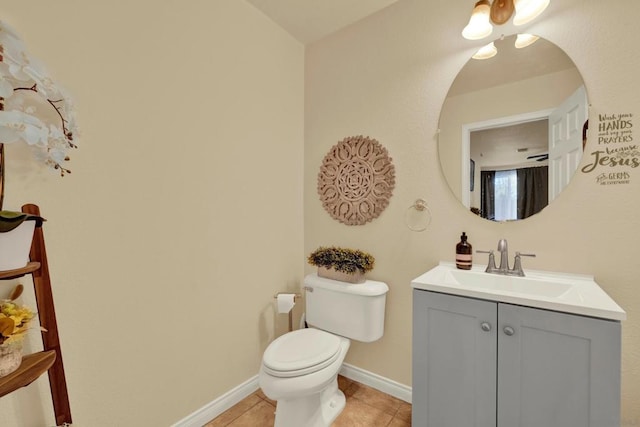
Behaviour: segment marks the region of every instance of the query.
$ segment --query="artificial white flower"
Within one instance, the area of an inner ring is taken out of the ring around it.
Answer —
[[[61,128],[57,126],[51,125],[49,125],[49,131],[48,135],[52,145],[63,146],[67,145],[66,144],[66,139],[64,134]]]
[[[9,71],[12,77],[22,82],[28,82],[32,80],[31,76],[28,71],[29,71],[29,67],[30,61],[26,53],[23,51],[19,53],[18,58],[14,58],[11,54],[3,54],[3,62],[9,65]]]
[[[0,74],[0,97],[5,99],[13,95],[14,91],[13,89],[13,85],[11,83],[4,75]]]
[[[70,171],[61,165],[68,160],[67,150],[77,147],[78,130],[73,106],[66,92],[54,82],[42,64],[27,53],[24,43],[13,29],[0,21],[0,97],[3,101],[4,111],[0,110],[0,143],[24,142],[36,149],[36,158],[64,174]]]
[[[9,29],[5,23],[0,22],[0,46],[2,46],[2,50],[3,62],[12,63],[18,63],[20,58],[26,50],[24,43],[22,41],[13,30]]]
[[[48,153],[50,158],[54,163],[61,164],[65,161],[66,157],[66,150],[61,148],[54,148],[48,151]]]
[[[18,46],[22,50],[24,50],[24,45],[21,39],[18,35],[16,31],[9,25],[4,22],[0,22],[0,41],[3,45]]]
[[[14,96],[16,92],[12,90],[12,94],[4,99],[4,110],[15,110],[24,111],[26,107],[25,106],[25,101],[24,97],[18,96]]]
[[[36,117],[32,116],[20,111],[10,110],[12,111],[4,111],[0,110],[0,140],[4,143],[11,143],[20,141],[25,142],[29,145],[35,145],[46,146],[48,141],[49,129],[41,120]]]

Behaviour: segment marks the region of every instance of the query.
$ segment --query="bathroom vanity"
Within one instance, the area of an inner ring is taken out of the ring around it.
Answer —
[[[588,276],[527,271],[527,278],[486,274],[483,267],[474,265],[471,271],[457,270],[453,263],[442,263],[413,281],[413,427],[494,427],[498,426],[541,427],[612,427],[620,425],[620,391],[621,321],[626,318],[625,312]]]

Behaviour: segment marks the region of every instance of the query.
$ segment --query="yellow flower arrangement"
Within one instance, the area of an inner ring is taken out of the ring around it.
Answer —
[[[10,301],[2,301],[0,304],[0,345],[21,341],[24,337],[24,335],[29,328],[30,321],[34,318],[35,314],[31,309],[25,306],[20,306],[14,302]]]

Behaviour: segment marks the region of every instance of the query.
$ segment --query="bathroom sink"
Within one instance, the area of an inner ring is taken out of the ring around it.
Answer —
[[[462,285],[475,287],[494,292],[505,292],[547,297],[559,297],[567,292],[571,289],[571,284],[548,278],[532,278],[491,274],[477,271],[451,270],[452,280]]]
[[[458,270],[453,263],[441,262],[440,264],[412,281],[413,288],[527,306],[614,320],[626,320],[626,312],[614,302],[594,280],[593,276],[530,270],[526,270],[526,277],[509,276],[485,273],[484,266],[474,265],[471,270]]]

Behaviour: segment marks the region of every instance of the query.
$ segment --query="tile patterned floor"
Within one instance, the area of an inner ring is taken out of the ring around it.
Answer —
[[[347,400],[345,408],[331,427],[411,427],[411,405],[403,401],[374,389],[341,376],[339,376],[339,387],[345,394]],[[273,426],[274,420],[275,402],[267,398],[262,392],[258,390],[204,426],[205,427],[268,427]]]

